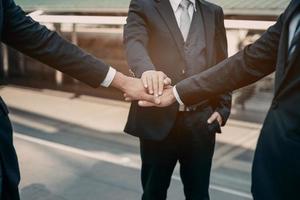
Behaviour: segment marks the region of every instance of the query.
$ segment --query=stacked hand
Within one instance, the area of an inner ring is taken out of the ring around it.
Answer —
[[[171,84],[171,79],[167,77],[164,73],[160,71],[151,70],[143,73],[141,79],[145,88],[148,89],[148,93],[150,94],[154,94],[157,97],[162,95],[165,86],[170,86]]]
[[[139,88],[140,92],[136,91],[134,92],[136,93],[129,91],[125,91],[125,92],[124,96],[126,101],[130,101],[139,100],[139,105],[143,107],[150,107],[154,106],[159,107],[165,107],[170,105],[176,101],[175,97],[173,95],[171,84],[171,79],[166,76],[163,72],[159,71],[150,70],[143,73],[140,81],[142,85],[143,89],[139,86]],[[138,92],[139,94],[142,90],[143,96],[143,98],[138,97]],[[139,79],[134,79],[135,81]]]
[[[152,71],[147,71],[143,73],[141,79],[138,79],[125,76],[121,74],[116,75],[121,76],[120,80],[124,81],[116,81],[120,78],[117,77],[115,81],[113,82],[114,86],[120,89],[124,92],[124,96],[126,101],[132,101],[139,100],[139,106],[144,107],[166,107],[171,105],[177,101],[173,93],[173,88],[171,85],[171,79],[166,76],[163,72],[151,70]],[[218,112],[214,112],[210,117],[207,122],[210,124],[216,121],[222,126],[222,117]]]
[[[157,105],[160,104],[160,99],[151,94],[148,94],[148,93],[141,80],[139,79],[126,76],[118,72],[117,73],[112,83],[112,86],[120,90],[125,93],[127,97],[130,98],[130,101],[139,100],[143,100],[149,102],[151,102]]]

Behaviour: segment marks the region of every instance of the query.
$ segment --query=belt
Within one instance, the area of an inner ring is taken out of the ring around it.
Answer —
[[[209,101],[205,100],[207,101],[204,101],[198,104],[191,106],[179,105],[179,107],[178,111],[181,112],[190,112],[198,110],[200,110],[209,106]]]
[[[191,107],[183,105],[180,105],[179,108],[179,112],[188,112],[195,111],[197,107]]]

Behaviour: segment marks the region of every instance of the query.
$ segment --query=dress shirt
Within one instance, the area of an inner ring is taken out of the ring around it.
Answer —
[[[104,80],[101,84],[101,86],[105,87],[109,87],[111,84],[116,74],[116,70],[112,67],[111,66]]]
[[[300,19],[300,13],[298,14],[296,14],[291,21],[289,27],[289,47],[291,44],[291,40],[292,42],[296,29],[296,27]],[[174,86],[173,89],[173,94],[177,101],[180,105],[184,105],[184,104],[180,97],[176,88],[176,86]]]
[[[180,4],[182,0],[169,0],[175,16],[175,17],[179,28],[180,26],[180,18],[182,13],[182,9],[180,8]],[[195,0],[191,0],[189,1],[193,4],[189,7],[188,11],[191,19],[192,19],[194,12],[195,10],[196,12],[196,7]]]
[[[182,0],[169,0],[175,16],[175,17],[179,28],[180,26],[180,18],[182,13],[182,9],[180,8],[180,4]],[[193,4],[188,9],[191,20],[193,17],[194,11],[196,11],[196,7],[195,0],[191,0],[189,1]],[[180,105],[183,105],[183,103],[180,98],[176,89],[176,85],[174,88],[173,86],[173,92],[176,99]]]
[[[292,41],[295,35],[296,29],[296,27],[300,19],[300,13],[299,13],[295,15],[291,21],[289,28],[289,44],[288,46],[290,47]]]

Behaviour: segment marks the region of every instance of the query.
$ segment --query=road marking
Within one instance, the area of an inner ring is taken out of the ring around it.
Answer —
[[[29,136],[23,134],[19,132],[15,132],[17,133],[14,133],[14,137],[29,142],[59,150],[70,153],[75,154],[96,160],[107,162],[117,165],[131,168],[140,170],[140,165],[137,163],[131,162],[131,160],[130,159],[119,156],[109,153],[101,151],[93,152],[91,152],[76,148],[66,145],[60,144]],[[252,200],[252,198],[251,194],[243,192],[216,185],[211,184],[210,189],[219,191],[236,196],[237,196]],[[172,175],[172,179],[177,181],[181,181],[180,177],[178,176]]]

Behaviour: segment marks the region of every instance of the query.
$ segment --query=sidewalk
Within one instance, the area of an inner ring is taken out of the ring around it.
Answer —
[[[90,128],[115,133],[119,133],[123,132],[129,110],[130,104],[125,102],[105,99],[96,97],[92,97],[83,95],[77,98],[73,98],[75,94],[51,90],[36,89],[16,87],[9,87],[0,88],[0,93],[10,108],[11,107],[16,108],[36,113],[81,125]],[[230,119],[228,122],[228,127],[232,124],[236,125],[256,128],[260,128],[260,124],[256,123],[250,123],[242,121]],[[258,100],[248,103],[255,111],[260,112],[257,107]],[[261,111],[266,111],[265,107],[268,106],[263,105],[264,109]]]
[[[138,173],[128,169],[139,170],[140,164],[138,140],[123,133],[123,129],[126,122],[129,107],[128,103],[85,96],[73,99],[73,94],[47,90],[34,90],[26,88],[6,87],[0,90],[1,95],[7,103],[11,111],[10,116],[14,125],[16,141],[16,146],[20,159],[23,177],[21,187],[25,189],[37,182],[42,183],[55,195],[60,195],[64,199],[77,200],[74,190],[87,194],[88,192],[75,181],[70,185],[66,182],[69,172],[78,178],[86,180],[86,184],[91,184],[99,190],[114,190],[118,193],[122,184],[123,197],[112,194],[104,200],[126,199],[131,200],[129,196],[139,197],[140,193]],[[213,164],[211,180],[211,189],[212,199],[237,200],[251,199],[250,190],[251,182],[250,171],[255,147],[261,125],[231,119],[223,130],[223,134],[217,136],[217,141]],[[183,199],[178,166],[174,173],[173,180],[176,182],[172,184],[170,191],[170,199],[175,200]],[[62,169],[60,182],[49,176],[52,172],[53,164]],[[90,170],[91,165],[85,166],[92,161],[86,162],[86,158],[106,164],[96,165],[97,169]],[[85,167],[72,170],[65,166],[66,159],[70,163],[81,163],[76,165]],[[123,184],[118,178],[124,176],[124,173],[130,173],[134,178],[126,180]],[[33,167],[38,168],[34,171],[40,171],[39,179],[32,178]],[[27,154],[32,151],[45,153],[34,156]],[[34,200],[30,194],[24,192],[23,196],[29,195],[24,200]],[[103,181],[107,182],[109,177],[109,186],[102,187]],[[58,185],[69,192],[62,192]],[[89,199],[95,199],[92,192]],[[36,162],[40,165],[28,165]],[[98,177],[96,182],[92,177]],[[123,190],[131,185],[129,190]],[[67,198],[69,194],[73,198]],[[36,187],[32,187],[35,192]],[[101,176],[102,172],[106,175]]]

